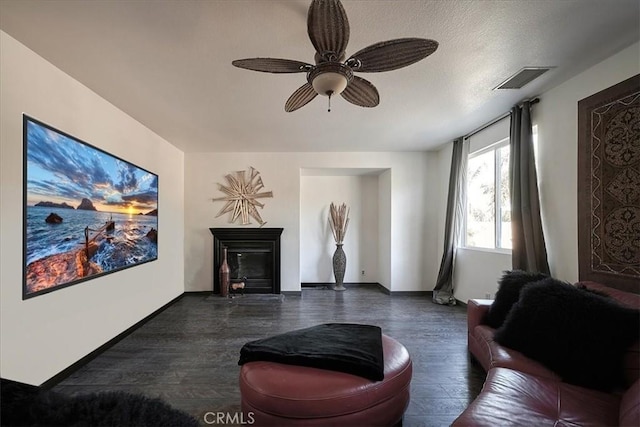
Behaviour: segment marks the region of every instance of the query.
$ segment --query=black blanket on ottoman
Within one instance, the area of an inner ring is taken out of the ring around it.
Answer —
[[[354,324],[330,323],[294,331],[246,343],[241,349],[239,365],[254,361],[266,361],[338,371],[360,376],[376,381],[384,380],[384,366],[381,330],[378,326]]]

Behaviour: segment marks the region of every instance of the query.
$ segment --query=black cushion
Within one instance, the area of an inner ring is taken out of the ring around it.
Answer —
[[[640,311],[619,305],[613,299],[577,288],[567,283],[549,278],[523,287],[519,300],[512,308],[505,322],[495,333],[494,340],[500,344],[518,351],[531,358],[540,362],[561,376],[565,382],[596,389],[608,391],[624,385],[624,352],[640,338]]]
[[[522,288],[529,283],[538,281],[548,277],[546,274],[526,272],[521,270],[513,270],[509,271],[505,271],[502,277],[499,281],[499,288],[495,296],[495,299],[488,312],[485,319],[485,323],[490,326],[497,329],[502,325],[513,305],[518,301]]]
[[[239,365],[254,361],[267,361],[339,371],[348,373],[377,381],[384,380],[384,366],[381,330],[378,326],[355,324],[330,323],[294,331],[246,343],[241,350]]]
[[[71,426],[82,427],[86,426],[139,427],[195,427],[199,425],[197,419],[182,411],[173,408],[160,399],[122,392],[105,392],[70,396],[5,379],[0,379],[1,426]]]

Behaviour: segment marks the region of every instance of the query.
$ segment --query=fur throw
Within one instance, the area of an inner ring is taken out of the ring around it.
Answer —
[[[173,408],[161,400],[122,392],[106,392],[74,396],[43,390],[37,387],[2,379],[0,384],[1,398],[1,426],[72,426],[76,427],[103,426],[169,427],[198,427],[198,421],[188,414]]]

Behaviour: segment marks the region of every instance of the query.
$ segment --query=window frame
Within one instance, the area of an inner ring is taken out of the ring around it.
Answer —
[[[467,241],[468,197],[469,184],[467,175],[466,187],[464,202],[463,234],[462,239],[462,249],[473,250],[487,252],[495,252],[505,254],[511,254],[512,249],[500,247],[502,235],[502,226],[501,215],[502,205],[500,187],[500,169],[499,165],[500,157],[499,149],[510,146],[510,137],[506,137],[479,149],[473,152],[468,154],[468,160],[486,153],[493,151],[494,173],[494,247],[470,246]]]

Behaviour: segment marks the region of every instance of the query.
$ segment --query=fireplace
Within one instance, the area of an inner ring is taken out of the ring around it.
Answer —
[[[209,228],[213,236],[213,293],[220,293],[219,269],[223,259],[223,248],[227,248],[227,262],[229,266],[231,282],[243,280],[245,284],[244,293],[265,294],[279,294],[281,289],[280,280],[280,238],[283,228]]]

